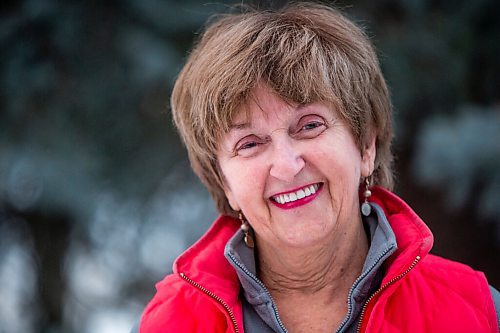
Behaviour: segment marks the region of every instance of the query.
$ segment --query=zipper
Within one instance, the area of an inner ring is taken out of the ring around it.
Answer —
[[[370,273],[371,270],[378,264],[380,260],[388,254],[394,247],[395,246],[389,246],[383,253],[379,255],[369,268],[365,270],[363,274],[358,277],[353,284],[353,285],[350,290],[348,296],[348,312],[344,318],[344,319],[338,328],[335,332],[335,333],[339,333],[344,327],[350,317],[352,313],[353,307],[352,302],[351,300],[353,291],[355,290],[357,286],[360,282],[366,275]]]
[[[416,265],[420,260],[421,258],[420,256],[416,256],[416,257],[409,267],[402,273],[397,276],[393,278],[385,284],[383,285],[368,298],[364,305],[359,318],[359,322],[358,327],[356,332],[359,333],[362,325],[363,318],[365,314],[367,307],[371,300],[372,300],[384,290],[392,284],[396,282],[402,278],[410,272]]]
[[[233,325],[235,333],[239,333],[239,330],[237,322],[233,312],[225,301],[221,298],[212,292],[202,286],[188,277],[183,273],[180,273],[181,278],[207,295],[215,300],[223,306],[229,315]]]
[[[281,320],[279,313],[272,296],[268,290],[262,282],[252,273],[242,264],[240,263],[232,253],[229,253],[229,256],[234,263],[246,274],[251,278],[266,292],[267,296],[271,299],[272,305],[276,320],[277,320],[278,324],[284,333],[288,333],[288,332]]]

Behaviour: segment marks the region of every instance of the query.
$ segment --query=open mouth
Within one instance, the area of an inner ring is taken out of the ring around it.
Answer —
[[[293,191],[278,194],[274,195],[269,199],[275,203],[281,205],[285,205],[298,202],[302,202],[306,203],[305,201],[309,202],[311,198],[314,198],[322,186],[322,183],[317,183],[308,185]]]

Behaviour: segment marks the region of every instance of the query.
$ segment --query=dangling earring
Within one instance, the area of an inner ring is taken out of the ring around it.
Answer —
[[[370,215],[371,211],[371,207],[368,201],[368,199],[371,195],[372,194],[369,188],[370,186],[370,177],[372,176],[369,176],[365,178],[365,186],[364,197],[365,199],[362,205],[361,206],[361,213],[366,217]]]
[[[246,245],[250,248],[254,248],[254,241],[251,228],[249,224],[246,220],[241,212],[239,214],[239,219],[241,222],[241,229],[244,233],[244,240]]]

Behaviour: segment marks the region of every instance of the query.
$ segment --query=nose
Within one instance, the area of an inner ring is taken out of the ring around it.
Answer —
[[[292,182],[297,174],[304,168],[305,162],[299,150],[293,142],[292,138],[287,138],[283,140],[275,141],[275,145],[272,151],[270,174],[273,177],[286,182]]]

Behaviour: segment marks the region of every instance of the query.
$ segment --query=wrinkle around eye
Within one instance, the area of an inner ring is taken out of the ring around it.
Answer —
[[[311,115],[308,115],[301,118],[297,124],[296,129],[294,132],[294,136],[299,139],[303,138],[307,139],[314,138],[318,136],[325,131],[328,127],[328,122],[321,116],[315,114]]]
[[[301,127],[301,130],[309,131],[314,130],[320,127],[325,126],[325,124],[321,122],[314,121],[306,124]],[[313,126],[309,128],[305,128],[309,126]]]
[[[260,148],[271,140],[267,139],[264,139],[251,135],[253,136],[248,136],[238,141],[235,146],[234,151],[234,156],[240,156],[247,157],[255,155]]]

